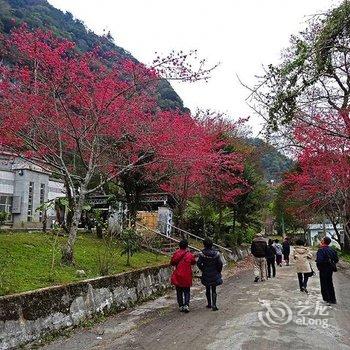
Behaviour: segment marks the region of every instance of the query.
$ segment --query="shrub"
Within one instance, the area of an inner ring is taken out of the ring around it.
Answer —
[[[135,253],[140,250],[141,244],[141,238],[139,234],[137,233],[135,229],[132,228],[128,228],[123,230],[120,237],[123,245],[122,255],[126,254],[127,256],[127,266],[130,266],[130,257]]]

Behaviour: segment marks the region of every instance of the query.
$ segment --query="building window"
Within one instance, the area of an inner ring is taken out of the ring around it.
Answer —
[[[10,196],[0,195],[0,212],[4,212],[8,213],[8,219],[6,220],[11,221],[12,219],[12,206],[13,200],[12,196]]]
[[[45,184],[41,184],[40,187],[40,204],[41,208],[39,212],[39,221],[42,222],[43,220],[43,216],[44,212],[42,207],[45,201]]]
[[[34,186],[34,182],[30,182],[29,185],[28,205],[27,217],[27,221],[30,222],[33,220],[33,202]]]

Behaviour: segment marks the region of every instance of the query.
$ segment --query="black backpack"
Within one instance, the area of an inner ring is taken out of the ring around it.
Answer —
[[[328,250],[327,249],[326,253],[328,261],[327,262],[331,268],[333,272],[337,272],[337,268],[336,263],[333,259],[331,255],[330,255]]]

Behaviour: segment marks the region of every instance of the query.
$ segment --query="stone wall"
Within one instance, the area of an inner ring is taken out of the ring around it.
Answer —
[[[245,258],[250,254],[251,254],[250,249],[250,245],[241,245],[241,246],[230,248],[232,252],[231,254],[228,254],[227,258],[230,260],[235,262],[241,260]]]
[[[68,327],[74,326],[94,315],[100,313],[107,313],[120,310],[147,299],[154,294],[166,290],[170,285],[171,268],[166,265],[144,269],[122,274],[83,281],[62,286],[46,288],[31,292],[0,297],[0,350],[12,349],[26,343],[34,341],[46,334],[53,333]]]

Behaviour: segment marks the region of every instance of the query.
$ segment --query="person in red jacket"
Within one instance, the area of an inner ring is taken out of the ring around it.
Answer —
[[[183,240],[179,242],[179,249],[175,251],[171,259],[171,265],[176,267],[171,276],[171,283],[176,287],[177,299],[180,311],[187,313],[189,312],[190,292],[190,288],[192,284],[192,265],[196,264],[196,259],[194,255],[188,250],[188,244],[187,240]]]

